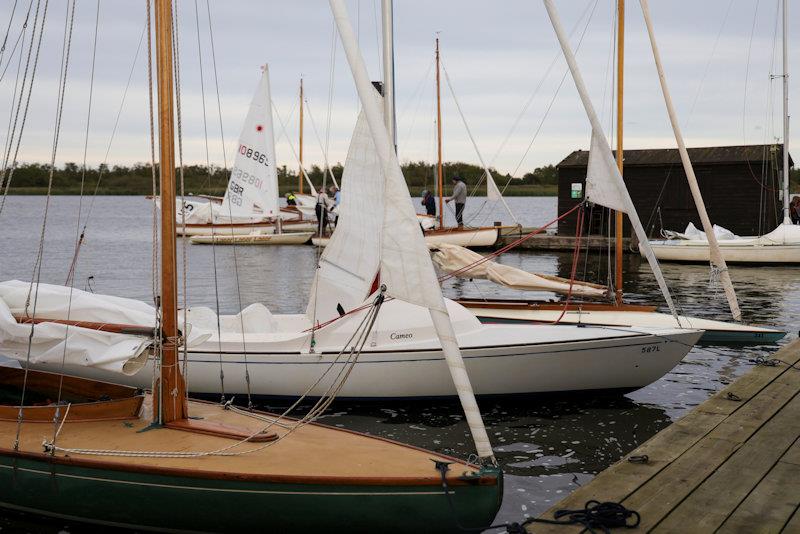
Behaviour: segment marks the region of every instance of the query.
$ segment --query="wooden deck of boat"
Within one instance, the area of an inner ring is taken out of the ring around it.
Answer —
[[[775,366],[757,366],[648,441],[546,512],[541,518],[552,519],[554,511],[560,509],[581,509],[588,500],[615,501],[641,514],[641,523],[635,532],[800,532],[800,362],[800,340],[796,340],[773,355],[782,362]],[[578,532],[580,528],[531,523],[527,530],[538,533],[561,533]],[[649,458],[647,463],[633,463],[629,458],[644,455]]]
[[[243,443],[229,451],[244,453],[239,456],[209,456],[193,458],[175,458],[159,457],[159,451],[176,451],[197,452],[212,451],[235,444],[238,440],[165,428],[149,428],[150,418],[146,413],[137,419],[65,423],[58,438],[58,446],[63,448],[100,449],[119,451],[149,451],[153,456],[140,457],[100,455],[67,454],[71,458],[152,469],[168,468],[193,471],[223,471],[245,478],[259,477],[291,477],[312,475],[323,483],[339,478],[362,477],[378,484],[382,480],[406,479],[418,483],[424,481],[438,483],[441,479],[430,458],[446,459],[430,452],[378,438],[371,438],[352,432],[313,424],[303,426],[284,439],[270,443]],[[267,423],[226,409],[217,404],[190,402],[190,416],[196,419],[254,431],[262,429]],[[52,440],[53,423],[28,423],[22,424],[20,451],[35,454],[43,454],[42,439]],[[3,448],[11,448],[17,422],[0,421],[0,436],[7,438]],[[454,478],[471,468],[453,464],[451,473]],[[274,426],[268,430],[281,435],[288,433],[285,428]]]

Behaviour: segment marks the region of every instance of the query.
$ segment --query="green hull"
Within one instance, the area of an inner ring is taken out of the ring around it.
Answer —
[[[334,485],[243,481],[174,476],[69,465],[42,460],[2,455],[0,462],[0,506],[45,515],[67,518],[78,521],[143,529],[202,532],[242,532],[255,530],[273,532],[308,532],[322,529],[355,532],[460,532],[456,519],[463,527],[486,527],[494,520],[502,499],[502,473],[498,470],[484,470],[483,484],[460,485],[450,488],[455,515],[440,485]],[[487,476],[496,483],[486,484]]]

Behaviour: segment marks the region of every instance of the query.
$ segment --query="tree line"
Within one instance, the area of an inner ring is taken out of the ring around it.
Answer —
[[[80,194],[82,187],[85,194],[94,194],[95,188],[100,195],[147,195],[153,193],[153,173],[150,163],[138,163],[131,165],[101,165],[83,170],[78,164],[69,162],[54,169],[52,188],[53,194]],[[222,195],[227,187],[230,171],[219,166],[187,165],[177,172],[178,189],[182,178],[185,192],[195,194]],[[509,173],[502,174],[492,168],[492,173],[501,190],[510,180],[509,191],[513,194],[515,190],[531,192],[537,188],[554,192],[557,184],[557,171],[554,165],[546,165],[526,174],[514,181]],[[9,192],[20,194],[42,194],[46,192],[50,175],[50,165],[37,163],[25,163],[17,166],[14,172]],[[411,192],[417,194],[423,189],[435,189],[437,165],[422,161],[402,163],[402,169]],[[484,172],[483,167],[463,162],[447,162],[442,165],[446,192],[450,190],[450,178],[458,176],[465,180],[468,186],[474,187],[481,183]],[[298,189],[298,169],[291,169],[284,165],[278,168],[278,179],[281,193]],[[318,187],[323,183],[324,169],[317,165],[312,165],[305,170],[312,182]],[[342,177],[343,166],[338,163],[330,168],[337,180]]]

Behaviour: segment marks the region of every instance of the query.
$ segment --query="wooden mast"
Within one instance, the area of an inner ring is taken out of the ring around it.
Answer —
[[[303,190],[304,186],[303,181],[303,140],[304,118],[303,100],[304,98],[303,79],[301,75],[299,95],[300,100],[299,107],[299,170],[298,175],[299,189],[299,193],[303,194]],[[309,192],[313,195],[313,191]]]
[[[155,0],[155,31],[157,66],[160,186],[161,208],[161,332],[163,341],[161,363],[161,373],[154,391],[154,419],[163,424],[187,418],[187,405],[184,380],[180,372],[178,356],[176,236],[175,169],[173,115],[173,101],[172,0]]]
[[[618,18],[617,41],[617,116],[616,161],[621,175],[623,175],[623,103],[624,59],[624,24],[625,0],[618,0],[617,4]],[[617,305],[621,305],[623,296],[623,275],[622,271],[623,261],[623,212],[615,212],[615,267],[615,301]]]
[[[437,148],[438,152],[437,165],[437,178],[439,202],[439,228],[444,228],[444,223],[443,216],[444,212],[443,189],[442,142],[441,109],[440,80],[440,62],[439,39],[437,36],[435,43],[436,43],[435,53],[436,69],[436,90],[437,112]]]

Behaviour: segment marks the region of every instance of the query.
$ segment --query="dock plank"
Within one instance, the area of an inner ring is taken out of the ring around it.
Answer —
[[[589,499],[621,502],[642,514],[642,523],[636,531],[648,531],[657,526],[659,531],[685,531],[687,522],[661,522],[687,499],[686,510],[693,506],[690,496],[708,480],[711,488],[724,478],[724,472],[734,472],[735,468],[724,469],[723,474],[715,475],[716,471],[733,458],[742,463],[738,451],[788,405],[800,390],[800,371],[783,364],[775,367],[757,366],[639,447],[628,456],[646,454],[650,461],[646,464],[632,464],[625,458],[598,475],[595,479],[552,507],[540,517],[551,520],[556,509],[582,508]],[[763,455],[758,466],[749,466],[748,483],[739,487],[738,500],[732,497],[726,514],[708,521],[719,526],[729,517],[734,517],[736,507],[744,502],[757,508],[760,494],[769,492],[771,479],[780,480],[793,470],[792,465],[800,465],[800,454],[791,449],[778,463],[778,457],[785,451],[800,432],[800,427],[792,423],[770,425],[772,431],[786,434],[783,448]],[[775,356],[790,365],[800,360],[800,340],[781,348]],[[528,527],[531,532],[577,532],[581,529],[535,523]],[[752,446],[760,451],[768,440],[759,438],[758,444]],[[800,421],[795,411],[798,407],[793,402],[788,412]],[[728,399],[729,391],[742,400],[738,401]],[[697,498],[699,504],[705,494],[703,489]],[[705,525],[697,531],[714,531]],[[770,476],[772,466],[780,469]],[[756,490],[763,482],[764,486],[756,494]],[[785,515],[786,509],[775,516]]]
[[[771,470],[792,445],[800,433],[800,396],[796,396],[739,448],[734,453],[728,460],[717,469],[684,499],[658,526],[657,531],[676,532],[685,527],[687,520],[691,519],[694,526],[702,531],[712,531],[719,527]]]
[[[800,441],[796,440],[789,451],[775,465],[750,493],[738,507],[725,521],[718,530],[723,533],[745,532],[760,533],[773,533],[781,530],[800,505],[800,491],[787,491],[788,488],[796,488],[800,475],[800,464],[784,460],[794,454],[800,457]]]

